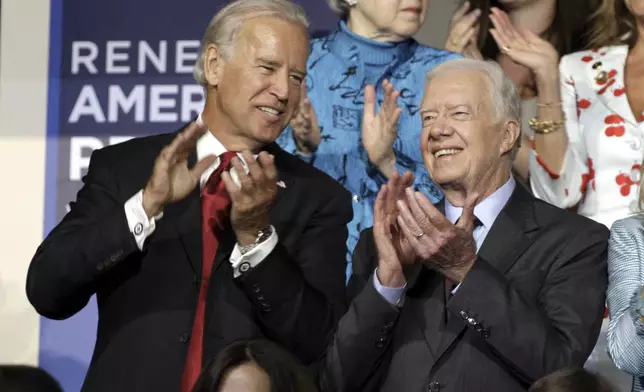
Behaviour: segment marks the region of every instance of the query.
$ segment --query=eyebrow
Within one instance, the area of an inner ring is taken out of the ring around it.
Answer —
[[[265,58],[260,58],[257,60],[262,63],[276,68],[282,66],[282,63],[278,62],[279,61],[272,60]],[[290,71],[298,74],[303,77],[307,74],[303,71],[296,69],[291,69]]]

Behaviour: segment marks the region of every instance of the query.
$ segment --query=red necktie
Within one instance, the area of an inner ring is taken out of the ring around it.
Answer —
[[[203,244],[202,275],[196,311],[190,339],[189,347],[181,383],[181,392],[190,392],[202,370],[204,320],[205,308],[210,276],[213,268],[221,234],[229,217],[230,199],[221,177],[222,172],[230,167],[231,159],[237,154],[233,152],[226,152],[219,157],[220,161],[219,165],[209,178],[202,192],[202,238]]]

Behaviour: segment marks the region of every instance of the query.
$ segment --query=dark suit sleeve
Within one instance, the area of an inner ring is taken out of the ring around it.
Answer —
[[[347,391],[359,391],[364,392],[377,391],[380,378],[388,366],[390,354],[390,339],[399,315],[399,309],[387,302],[375,289],[373,279],[373,272],[377,263],[377,258],[371,228],[362,232],[354,253],[352,266],[353,275],[349,284],[349,293],[354,295],[348,311],[339,322],[336,332],[326,351],[326,355],[321,367],[319,380],[322,391],[334,392]]]
[[[491,349],[517,376],[528,384],[556,370],[567,367],[582,367],[595,345],[601,326],[604,311],[607,280],[607,249],[608,229],[593,223],[589,229],[583,230],[573,237],[546,273],[545,280],[539,294],[530,299],[521,292],[501,273],[485,260],[478,259],[448,304],[448,309],[470,327],[476,330],[488,344]]]
[[[324,200],[308,222],[298,241],[300,244],[296,253],[291,255],[280,242],[263,261],[247,273],[242,274],[239,280],[244,290],[254,306],[259,321],[263,324],[265,332],[268,336],[280,342],[299,356],[301,360],[308,364],[318,359],[323,352],[326,342],[346,308],[345,290],[347,225],[353,215],[350,196],[344,189],[337,187],[340,192]]]
[[[82,309],[96,291],[99,278],[129,255],[138,250],[135,240],[129,230],[123,204],[116,195],[116,184],[112,177],[108,163],[104,159],[102,150],[95,150],[92,155],[87,175],[83,179],[84,184],[79,192],[75,202],[70,203],[71,210],[49,234],[38,248],[29,266],[26,288],[28,298],[39,314],[52,319],[64,319],[70,317]]]

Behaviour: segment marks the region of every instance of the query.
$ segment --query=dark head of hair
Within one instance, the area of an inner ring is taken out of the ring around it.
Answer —
[[[307,372],[306,368],[291,354],[276,344],[265,340],[252,340],[235,342],[226,347],[205,367],[192,392],[218,392],[227,373],[238,366],[249,363],[255,364],[266,372],[270,380],[270,392],[313,392],[317,391]]]
[[[63,392],[63,390],[56,380],[45,371],[39,368],[35,367],[20,365],[4,365],[0,367],[0,391],[7,392]]]
[[[637,42],[638,36],[637,21],[626,5],[624,0],[602,0],[600,5],[594,14],[592,20],[592,26],[589,43],[589,48],[598,48],[611,45],[626,44],[632,47]]]
[[[540,35],[544,38],[552,42],[560,56],[585,49],[587,45],[587,38],[590,27],[590,19],[596,8],[597,0],[557,0],[555,16],[549,28]],[[489,17],[490,9],[494,7],[505,10],[503,5],[497,0],[470,0],[470,9],[481,9],[479,35],[477,39],[478,45],[484,57],[495,61],[499,54],[499,48],[489,32],[493,25]],[[464,0],[459,2],[464,4]]]
[[[550,374],[542,378],[532,385],[528,392],[615,392],[614,388],[603,378],[582,368],[574,368],[570,369],[564,369]]]

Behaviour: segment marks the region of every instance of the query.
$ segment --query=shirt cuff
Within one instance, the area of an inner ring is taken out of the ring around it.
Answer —
[[[138,246],[139,250],[143,250],[145,240],[154,232],[156,225],[156,221],[161,219],[163,216],[163,212],[154,217],[148,219],[147,215],[142,204],[142,199],[143,189],[136,193],[136,194],[126,201],[124,206],[126,217],[130,231],[133,235]]]
[[[377,276],[377,267],[374,272],[373,277],[374,286],[377,292],[388,302],[393,305],[397,307],[401,307],[404,305],[405,293],[407,282],[403,287],[395,288],[387,287],[382,285],[379,280]]]
[[[233,268],[235,278],[241,275],[242,272],[246,272],[255,267],[265,259],[274,249],[278,242],[278,236],[275,228],[271,225],[272,232],[268,239],[261,243],[251,250],[242,255],[239,244],[236,243],[229,260]]]

